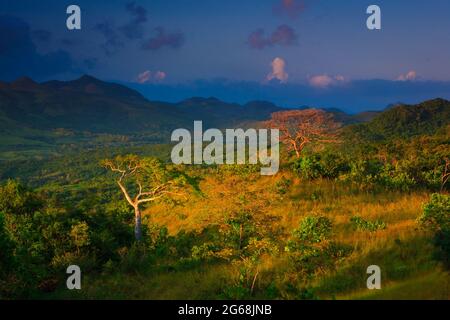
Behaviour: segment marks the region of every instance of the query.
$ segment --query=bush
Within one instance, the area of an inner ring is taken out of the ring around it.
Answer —
[[[336,179],[340,175],[349,171],[350,170],[349,161],[340,153],[336,153],[328,152],[323,155],[321,161],[322,173],[322,177],[332,179]]]
[[[412,187],[416,185],[416,182],[409,172],[408,164],[400,162],[394,166],[390,164],[386,164],[383,168],[380,174],[380,182],[384,185],[389,188],[402,190],[403,191],[409,191]]]
[[[447,268],[450,268],[450,196],[442,194],[433,194],[430,200],[423,208],[423,213],[419,220],[422,225],[429,230],[434,233],[434,244],[437,248],[436,257],[442,261]]]
[[[41,209],[44,205],[42,199],[35,193],[22,185],[16,181],[12,180],[8,180],[0,189],[0,211],[2,211],[6,214],[21,214],[32,213],[37,210]]]
[[[0,262],[1,260],[0,267],[0,279],[6,276],[11,270],[13,266],[13,243],[9,237],[6,231],[5,226],[5,218],[4,214],[0,211]]]
[[[381,220],[377,220],[373,222],[365,220],[359,216],[355,216],[350,219],[350,221],[352,224],[355,230],[365,230],[373,232],[374,231],[379,230],[383,230],[386,228],[386,224],[382,221]]]
[[[275,187],[275,192],[280,195],[282,195],[286,194],[289,189],[289,188],[292,183],[292,181],[291,180],[284,177],[283,177],[278,181],[276,182]]]
[[[317,178],[336,179],[340,175],[349,171],[350,167],[346,158],[340,153],[329,151],[319,154],[310,155],[304,156],[299,159],[295,160],[293,164],[293,171],[298,174],[305,179],[310,180],[319,179]]]
[[[81,212],[63,207],[55,207],[42,199],[40,195],[14,181],[9,181],[0,188],[0,258],[0,296],[13,297],[27,298],[37,290],[52,291],[63,281],[66,267],[71,264],[78,264],[85,273],[92,270],[101,270],[108,261],[117,262],[121,259],[126,260],[123,265],[132,265],[140,262],[140,251],[136,248],[131,248],[127,254],[120,256],[119,249],[125,247],[130,247],[132,240],[132,227],[124,223],[116,211],[107,213],[99,209],[93,209]]]
[[[293,235],[296,238],[307,243],[318,243],[329,238],[332,230],[332,223],[328,218],[324,217],[307,217],[303,219],[298,229],[294,230]]]
[[[288,242],[285,251],[287,252],[295,270],[301,275],[309,277],[318,272],[334,268],[336,262],[347,256],[352,250],[352,248],[338,244],[330,240],[332,229],[332,223],[327,217],[306,217],[300,224],[299,228],[294,230],[291,238]]]
[[[296,160],[293,165],[293,170],[298,174],[305,179],[310,180],[316,179],[321,177],[323,172],[322,166],[320,162],[320,155],[314,155],[312,156],[305,156],[301,158]]]
[[[377,160],[369,159],[359,159],[350,163],[350,172],[347,174],[342,176],[341,179],[345,181],[354,182],[366,187],[372,185],[377,182],[379,174],[382,170],[383,166],[381,162]]]

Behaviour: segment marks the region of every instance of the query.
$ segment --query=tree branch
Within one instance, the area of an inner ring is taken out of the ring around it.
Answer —
[[[126,189],[123,185],[120,178],[119,182],[118,180],[117,182],[120,188],[126,199],[131,206],[136,207],[137,203],[132,200]]]

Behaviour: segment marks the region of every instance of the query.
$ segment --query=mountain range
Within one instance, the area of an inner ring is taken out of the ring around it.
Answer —
[[[171,131],[177,128],[191,128],[194,120],[202,120],[205,128],[224,128],[245,127],[252,123],[267,120],[273,112],[287,110],[267,101],[252,101],[243,105],[221,101],[213,97],[207,98],[196,97],[176,103],[150,101],[138,92],[121,84],[105,82],[88,75],[84,75],[78,79],[70,81],[51,81],[38,83],[29,78],[24,77],[10,83],[0,82],[0,151],[23,150],[31,148],[47,148],[53,145],[70,144],[86,141],[90,143],[118,143],[128,141],[145,143],[152,142],[167,142]],[[348,125],[362,123],[356,130],[378,134],[382,133],[388,136],[400,130],[405,135],[410,135],[416,131],[428,132],[437,126],[448,124],[450,117],[449,109],[450,103],[442,99],[437,99],[415,106],[397,105],[380,112],[367,111],[354,115],[350,115],[338,109],[324,109],[334,114],[336,120]]]
[[[0,117],[12,126],[46,130],[62,128],[78,131],[89,131],[95,133],[127,134],[141,132],[158,132],[179,127],[186,127],[195,120],[203,120],[206,126],[222,128],[250,120],[265,120],[271,113],[283,109],[267,102],[250,102],[245,105],[231,104],[212,98],[193,98],[176,103],[167,103],[147,100],[140,93],[119,84],[104,82],[90,76],[83,76],[75,81],[52,81],[41,83],[37,83],[28,78],[22,78],[10,83],[0,83]]]

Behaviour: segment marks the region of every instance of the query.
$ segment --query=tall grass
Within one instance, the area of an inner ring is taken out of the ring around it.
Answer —
[[[422,205],[430,197],[425,191],[407,192],[396,192],[384,190],[362,190],[354,185],[325,180],[303,181],[286,171],[275,177],[266,177],[255,175],[238,176],[221,172],[211,173],[202,176],[200,186],[202,195],[193,195],[182,205],[160,204],[149,207],[145,213],[153,224],[166,226],[173,237],[182,232],[206,232],[211,225],[220,225],[228,213],[240,207],[241,198],[251,194],[253,201],[245,206],[258,206],[258,209],[277,218],[273,220],[281,250],[279,255],[264,257],[260,263],[261,274],[256,278],[254,294],[249,298],[301,298],[316,297],[324,299],[391,298],[448,298],[448,287],[438,279],[448,279],[447,275],[440,271],[440,265],[432,259],[432,247],[429,236],[418,228],[417,219],[422,211]],[[223,297],[223,290],[237,281],[236,267],[224,260],[220,263],[203,263],[191,268],[169,271],[155,270],[142,274],[122,274],[106,275],[97,279],[89,278],[79,297],[88,298],[185,299],[214,299]],[[352,247],[353,251],[349,256],[336,264],[336,268],[296,282],[298,275],[293,271],[283,250],[283,245],[294,229],[298,227],[301,220],[310,215],[318,215],[328,217],[333,223],[332,240]],[[383,290],[371,293],[366,287],[367,267],[374,264],[381,266]],[[383,229],[370,231],[354,229],[351,218],[356,216],[370,222],[381,221],[387,226]],[[280,192],[280,179],[290,182],[284,191]],[[439,290],[433,296],[433,288],[437,285]],[[424,294],[417,294],[419,289]]]

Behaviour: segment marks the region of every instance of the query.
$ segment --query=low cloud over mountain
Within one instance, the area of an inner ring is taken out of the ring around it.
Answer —
[[[329,108],[338,108],[348,112],[359,112],[369,110],[382,110],[388,105],[399,101],[412,104],[438,97],[450,99],[450,82],[440,81],[424,81],[366,80],[347,80],[339,76],[321,76],[306,79],[305,83],[296,83],[292,82],[282,83],[278,80],[268,82],[233,81],[222,79],[208,81],[202,80],[173,85],[167,84],[129,84],[150,99],[175,102],[193,96],[201,96],[206,97],[213,96],[226,101],[241,103],[253,100],[266,100],[281,106],[294,108],[304,105],[322,106]],[[281,73],[277,73],[282,79],[286,79]],[[275,78],[273,71],[270,78]]]

